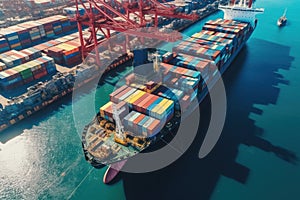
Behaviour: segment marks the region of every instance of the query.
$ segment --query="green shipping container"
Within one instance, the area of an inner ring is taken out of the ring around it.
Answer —
[[[31,71],[30,70],[30,73],[25,73],[21,72],[21,75],[23,79],[27,79],[33,76],[32,75]]]

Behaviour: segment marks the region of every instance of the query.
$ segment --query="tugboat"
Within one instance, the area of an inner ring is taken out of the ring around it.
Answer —
[[[287,21],[286,14],[287,9],[285,9],[284,13],[277,21],[277,25],[280,27],[286,25]]]

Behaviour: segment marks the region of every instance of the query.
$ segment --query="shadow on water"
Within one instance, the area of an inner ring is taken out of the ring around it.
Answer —
[[[122,79],[126,77],[132,70],[130,66],[132,65],[132,61],[127,61],[126,63],[122,64],[113,70],[107,72],[102,76],[101,77],[99,81],[99,86],[103,86],[105,84],[109,84],[113,86],[119,85],[120,78]]]
[[[297,161],[297,156],[291,151],[275,145],[268,141],[260,137],[264,134],[264,130],[255,125],[255,121],[249,118],[249,114],[253,113],[261,115],[263,111],[253,107],[257,104],[265,105],[272,104],[276,104],[280,91],[277,84],[290,84],[281,74],[279,70],[289,70],[293,57],[289,56],[290,48],[285,46],[258,39],[250,39],[251,46],[245,46],[231,66],[225,74],[223,78],[227,93],[227,115],[224,128],[221,137],[212,152],[206,157],[200,160],[198,157],[199,150],[203,140],[209,123],[208,121],[210,114],[210,101],[208,97],[203,101],[200,107],[201,113],[200,129],[195,140],[186,153],[171,165],[155,172],[140,174],[126,173],[122,173],[125,193],[128,200],[143,199],[210,199],[221,176],[225,176],[241,183],[245,184],[251,171],[248,167],[236,162],[239,151],[239,146],[242,144],[255,147],[267,152],[274,153],[278,158],[295,165]],[[253,60],[260,61],[255,64]]]

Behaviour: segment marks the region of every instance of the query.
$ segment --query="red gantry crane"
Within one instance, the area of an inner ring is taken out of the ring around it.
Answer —
[[[145,17],[145,15],[149,15],[154,16],[154,27],[158,27],[158,16],[161,16],[171,18],[178,18],[192,20],[196,20],[199,16],[196,14],[186,14],[177,12],[177,7],[171,4],[164,4],[156,0],[85,0],[87,1],[79,0],[75,0],[77,13],[76,14],[76,19],[78,26],[79,33],[83,58],[87,56],[92,50],[95,50],[95,57],[96,63],[100,66],[99,50],[96,48],[102,41],[97,41],[97,32],[101,31],[106,38],[109,38],[111,31],[124,32],[126,31],[126,34],[155,39],[173,42],[181,39],[181,34],[177,33],[166,33],[157,31],[157,29],[150,29],[146,32],[137,31],[144,26],[149,22]],[[84,39],[82,31],[84,26],[89,28],[90,34],[89,38]],[[79,11],[79,7],[84,8],[84,15],[80,15]],[[134,15],[138,20],[134,20],[130,19],[130,15]]]

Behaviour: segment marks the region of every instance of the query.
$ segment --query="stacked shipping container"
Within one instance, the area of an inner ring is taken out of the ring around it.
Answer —
[[[32,48],[27,48],[29,49],[24,49],[20,51],[12,50],[9,51],[2,54],[0,54],[0,59],[6,66],[6,68],[11,68],[22,64],[29,61],[37,58],[41,56],[41,52]]]
[[[112,104],[114,104],[110,101],[104,105],[100,108],[100,116],[105,119],[113,122],[114,121],[113,110]],[[129,114],[129,108],[126,102],[121,102],[115,105],[118,110],[120,110],[123,108],[125,109],[119,114],[120,119],[122,119],[127,115]]]
[[[81,44],[75,39],[50,47],[49,49],[48,47],[47,55],[53,58],[54,58],[55,62],[59,64],[62,64],[68,67],[71,67],[82,62],[81,51],[80,52],[81,47]]]
[[[56,68],[53,59],[46,56],[43,56],[38,58],[9,69],[3,70],[5,71],[0,72],[0,86],[4,89],[12,89],[22,85],[30,83],[34,80],[37,80],[43,77],[56,72]]]
[[[39,26],[36,22],[30,21],[27,22],[25,22],[17,25],[17,26],[27,29],[27,30],[29,33],[30,38],[31,42],[32,45],[36,44],[40,42],[41,42],[42,37],[42,33],[44,33],[44,29],[43,28],[41,32]]]
[[[133,133],[133,136],[142,136],[148,138],[154,137],[160,131],[163,126],[163,124],[158,120],[154,118],[143,114],[138,112],[132,111],[125,117],[123,121],[125,129],[125,130],[129,131]]]
[[[119,103],[123,101],[126,102],[130,109],[132,109],[150,116],[160,120],[169,121],[173,115],[174,109],[174,102],[171,100],[166,99],[153,94],[150,94],[132,87],[124,86],[110,94],[110,98],[111,102],[115,103]]]
[[[19,50],[23,48],[27,48],[38,44],[42,42],[42,39],[47,38],[47,39],[52,38],[56,35],[67,32],[76,28],[77,26],[76,22],[71,22],[66,16],[60,15],[56,15],[49,17],[45,18],[34,21],[30,21],[22,23],[6,28],[0,30],[0,53],[4,52],[11,49]]]
[[[19,40],[18,32],[15,32],[17,31],[9,27],[8,28],[2,29],[0,31],[0,35],[4,37],[8,43],[8,44],[10,48],[10,49],[14,49],[18,50],[22,49],[22,48],[21,44]]]
[[[10,47],[5,37],[1,36],[3,37],[0,36],[0,53],[2,53],[9,50],[10,48]]]
[[[191,55],[197,57],[204,58],[213,61],[219,69],[226,63],[231,56],[246,38],[251,30],[251,26],[247,23],[237,22],[236,21],[219,19],[220,20],[210,20],[203,26],[203,30],[199,32],[194,34],[188,39],[180,43],[172,49],[177,53],[181,53]]]

